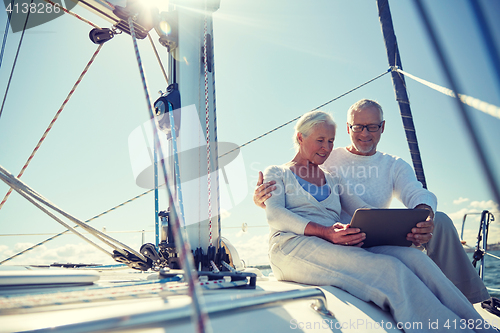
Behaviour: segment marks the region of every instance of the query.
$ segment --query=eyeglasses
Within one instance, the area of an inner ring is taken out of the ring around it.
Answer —
[[[380,128],[382,125],[384,121],[383,121],[379,124],[360,125],[349,125],[350,129],[354,132],[356,133],[361,132],[366,128],[368,131],[369,132],[377,132]]]

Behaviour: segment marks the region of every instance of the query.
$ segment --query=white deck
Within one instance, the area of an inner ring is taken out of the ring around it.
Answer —
[[[119,295],[119,286],[135,282],[139,291],[140,283],[156,275],[129,270],[101,272],[101,279],[92,286],[118,287],[97,290],[106,294],[101,298],[92,298],[88,291],[90,286],[58,288],[61,291],[38,296],[38,292],[47,293],[56,289],[44,288],[28,289],[29,295],[24,301],[27,307],[10,310],[6,309],[9,300],[0,309],[0,332],[16,332],[60,327],[54,332],[78,332],[99,331],[105,327],[121,328],[122,332],[164,332],[167,327],[169,332],[186,332],[195,331],[190,319],[190,297],[181,294],[186,291],[154,293],[150,295],[144,294],[134,297],[133,285],[128,296]],[[278,282],[274,278],[260,277],[257,281],[257,289],[240,289],[204,290],[204,297],[206,308],[209,312],[210,324],[214,332],[218,332],[236,329],[241,332],[323,331],[328,332],[373,332],[399,331],[395,329],[381,330],[380,323],[389,328],[395,325],[390,315],[372,304],[364,302],[339,289],[328,286],[318,287],[286,282]],[[325,296],[328,310],[334,314],[335,318],[319,314],[311,306],[322,292]],[[37,306],[41,297],[45,303],[49,299],[62,304]],[[84,325],[69,327],[62,325],[82,323]],[[4,290],[2,296],[8,294],[12,297],[13,292]],[[159,284],[147,285],[158,289]],[[82,299],[71,299],[80,294]],[[133,321],[138,326],[128,327]],[[163,284],[164,290],[169,288]],[[285,292],[279,294],[273,292]]]

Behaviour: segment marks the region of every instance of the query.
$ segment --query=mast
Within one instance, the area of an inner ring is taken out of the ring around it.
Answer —
[[[216,122],[215,115],[215,94],[213,52],[213,34],[212,15],[219,7],[219,0],[170,0],[169,11],[160,14],[170,26],[171,34],[160,35],[160,42],[169,50],[169,76],[172,80],[165,98],[177,90],[178,102],[172,104],[165,112],[170,113],[170,121],[166,120],[166,128],[175,123],[171,131],[167,128],[166,133],[171,139],[178,156],[170,159],[180,171],[175,172],[177,199],[183,198],[183,217],[189,243],[194,252],[195,260],[198,264],[198,269],[211,269],[210,260],[217,262],[216,255],[220,238],[218,167]]]
[[[393,70],[391,74],[395,93],[399,108],[413,164],[417,179],[421,182],[424,188],[427,188],[424,172],[419,149],[416,133],[414,125],[409,101],[406,89],[406,84],[403,75]],[[395,34],[390,10],[388,0],[377,0],[377,5],[379,14],[379,18],[386,48],[390,68],[395,68],[403,69],[397,42]]]

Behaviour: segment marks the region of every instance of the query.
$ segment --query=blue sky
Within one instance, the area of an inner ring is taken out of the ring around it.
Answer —
[[[222,0],[220,9],[214,14],[214,31],[218,132],[219,140],[242,144],[386,71],[388,67],[375,0],[301,2],[297,1]],[[90,218],[143,192],[134,182],[127,144],[129,134],[147,120],[147,112],[130,36],[121,34],[106,44],[22,178],[27,183],[59,206],[83,220]],[[0,164],[16,175],[20,170],[96,48],[87,38],[91,27],[66,14],[57,19],[27,31],[25,37],[0,123]],[[428,186],[438,196],[438,209],[448,213],[458,225],[465,212],[494,208],[492,197],[452,99],[407,78],[407,85]],[[264,212],[253,205],[252,196],[258,171],[269,165],[286,163],[294,156],[292,141],[293,125],[289,125],[240,150],[245,165],[247,197],[235,207],[223,213],[222,235],[236,245],[241,257],[252,265],[267,261],[267,229]],[[467,1],[461,0],[425,1],[430,11],[464,93],[500,106],[500,87],[493,74]],[[404,69],[410,73],[443,86],[448,86],[411,0],[389,1]],[[344,129],[347,108],[359,98],[377,99],[385,109],[386,127],[378,149],[410,160],[390,76],[386,76],[322,109],[332,113],[339,125],[335,146],[349,145],[349,138]],[[47,233],[58,232],[64,229],[16,194],[13,194],[0,212],[0,234]],[[112,231],[153,230],[154,218],[153,195],[148,195],[93,222],[94,226]],[[12,262],[105,261],[74,236],[64,236],[29,255]],[[497,178],[500,165],[498,145],[500,120],[471,109],[475,121],[480,124],[482,143],[489,153]],[[139,42],[152,98],[156,98],[158,89],[165,90],[165,82],[147,41]],[[8,35],[6,51],[0,73],[0,90],[4,92],[21,32]],[[0,259],[48,236],[2,237],[0,241]],[[498,45],[500,45],[500,2],[493,0],[483,0]],[[138,249],[141,241],[141,234],[115,233],[115,237]],[[472,246],[477,232],[477,224],[470,219],[465,237]],[[108,24],[77,6],[74,11],[105,28]],[[495,221],[490,232],[490,242],[500,242],[500,231]],[[0,15],[0,26],[5,27],[6,16],[3,11]],[[2,198],[8,187],[2,183],[0,189]],[[153,242],[153,233],[146,233],[146,241]],[[240,229],[244,222],[249,226],[247,233]],[[166,51],[160,50],[164,63],[167,59]]]

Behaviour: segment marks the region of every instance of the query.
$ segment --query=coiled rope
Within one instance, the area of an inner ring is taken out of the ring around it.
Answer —
[[[48,127],[44,133],[25,164],[20,172],[17,177],[20,178],[23,174],[43,142],[66,105],[85,75],[97,56],[101,49],[104,44],[100,44],[97,49],[74,85],[70,92],[52,120]],[[5,203],[12,192],[12,188],[9,190],[0,204],[0,210]]]
[[[391,69],[388,70],[381,74],[371,79],[352,89],[325,103],[309,111],[309,112],[317,110],[343,97],[368,84],[391,72]],[[299,119],[303,115],[301,115],[271,130],[245,143],[219,156],[220,158],[233,152],[271,133]]]
[[[459,99],[464,103],[476,109],[492,116],[496,118],[500,119],[500,107],[480,100],[476,98],[462,94],[458,94]],[[455,98],[456,96],[454,91],[431,82],[425,80],[415,76],[400,69],[396,68],[393,70],[406,76],[435,90],[444,94]]]

